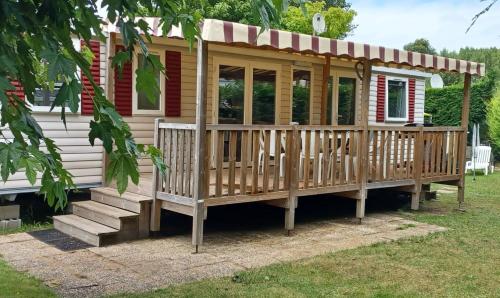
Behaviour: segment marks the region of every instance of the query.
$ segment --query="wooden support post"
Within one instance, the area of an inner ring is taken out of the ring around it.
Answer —
[[[203,240],[204,203],[204,200],[206,196],[205,192],[206,174],[205,162],[206,140],[206,108],[207,86],[208,51],[208,43],[199,38],[197,45],[197,74],[196,97],[196,121],[194,162],[193,177],[195,177],[193,185],[193,193],[194,207],[193,214],[192,237],[192,243],[195,247],[195,252],[198,252],[198,246],[202,244]]]
[[[115,54],[116,37],[116,33],[110,32],[108,37],[106,40],[106,74],[105,93],[107,98],[110,102],[114,103],[114,71],[112,65],[112,58]],[[108,184],[105,179],[108,166],[108,162],[109,158],[108,153],[103,149],[102,158],[102,185],[107,186]]]
[[[320,124],[322,125],[326,125],[327,123],[327,116],[328,94],[328,84],[330,73],[330,68],[331,60],[330,56],[325,56],[325,63],[323,66],[322,86],[321,103]]]
[[[361,142],[360,159],[359,168],[358,168],[360,188],[358,196],[358,200],[356,206],[356,216],[360,221],[365,215],[365,201],[367,197],[368,167],[368,156],[369,152],[368,148],[369,144],[368,117],[369,105],[370,87],[372,72],[372,65],[371,61],[365,60],[363,66],[362,90],[361,95],[361,111],[360,124],[362,128],[360,142]]]
[[[289,166],[287,167],[290,172],[288,176],[289,178],[288,184],[289,186],[289,194],[288,205],[285,211],[285,229],[289,235],[294,228],[295,214],[295,210],[297,206],[297,202],[298,198],[296,193],[298,186],[298,171],[297,162],[300,158],[299,137],[297,126],[293,125],[292,137],[290,149],[288,161],[289,161]],[[288,139],[286,143],[289,143]]]
[[[158,185],[161,185],[162,178],[157,168],[153,164],[153,171],[152,176],[153,174],[152,187],[152,202],[150,220],[150,231],[155,232],[160,231],[161,211],[161,201],[156,199],[156,194],[158,189]],[[155,119],[154,142],[154,146],[159,149],[163,151],[163,148],[158,148],[160,147],[161,139],[163,139],[160,133],[159,124],[165,121],[161,118]]]
[[[419,127],[419,131],[415,141],[414,159],[415,179],[415,184],[413,192],[412,190],[411,203],[411,210],[418,210],[420,202],[420,196],[422,189],[422,185],[421,181],[423,164],[424,156],[424,140],[423,127]]]
[[[464,79],[463,103],[462,110],[461,124],[462,130],[460,144],[460,148],[459,160],[458,164],[459,168],[458,172],[460,176],[458,187],[457,197],[459,206],[459,210],[463,210],[464,197],[465,177],[465,164],[466,154],[467,140],[467,136],[469,117],[470,104],[471,80],[471,74],[466,73]]]

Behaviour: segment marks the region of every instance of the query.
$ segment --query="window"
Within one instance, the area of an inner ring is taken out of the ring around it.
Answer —
[[[408,81],[404,79],[400,79],[388,78],[387,81],[386,106],[386,120],[391,121],[407,121],[408,111]]]
[[[339,77],[338,102],[338,125],[355,125],[355,115],[356,91],[356,78]]]
[[[218,120],[220,124],[243,124],[244,118],[245,68],[236,66],[220,65],[219,68],[219,111]]]
[[[252,120],[253,124],[275,124],[275,107],[276,85],[276,71],[260,69],[255,68],[253,71],[253,77]]]
[[[295,69],[293,71],[293,79],[292,84],[293,88],[292,111],[292,122],[296,122],[302,125],[306,125],[309,124],[310,106],[311,79],[311,72],[307,70]]]
[[[333,125],[333,120],[332,122],[333,117],[333,113],[332,109],[333,103],[333,84],[334,78],[330,76],[328,82],[328,86],[327,103],[326,122],[327,125]]]
[[[47,88],[37,88],[35,89],[34,98],[34,106],[37,107],[51,107],[58,93],[60,88],[63,84],[59,82],[55,83],[53,88],[54,89],[50,90]]]
[[[160,111],[160,105],[161,99],[160,101],[161,92],[158,93],[156,98],[153,100],[147,97],[145,93],[141,92],[137,92],[137,111]],[[146,60],[143,54],[138,54],[137,57],[137,69],[143,69],[152,67]],[[154,69],[154,77],[155,75],[157,85],[161,91],[160,73],[160,69]],[[159,55],[153,54],[149,55],[154,56],[158,59],[160,59]]]

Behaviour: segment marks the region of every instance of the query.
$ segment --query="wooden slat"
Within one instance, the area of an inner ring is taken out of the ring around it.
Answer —
[[[399,152],[399,136],[400,136],[398,131],[394,131],[394,142],[393,146],[394,146],[393,150],[394,154],[393,159],[393,179],[396,180],[398,179],[398,172]]]
[[[215,172],[216,170],[215,192],[216,197],[220,196],[222,195],[223,183],[223,168],[224,146],[224,131],[217,131],[216,134],[217,149],[216,153]]]
[[[178,165],[178,176],[177,180],[178,186],[177,184],[178,193],[179,195],[183,195],[184,179],[184,174],[185,166],[184,162],[185,150],[185,130],[180,130],[179,133],[179,144]]]
[[[436,140],[437,142],[435,133],[432,133],[430,134],[431,138],[431,143],[430,141],[431,147],[430,168],[429,174],[430,176],[434,176],[435,172],[435,167],[436,151],[437,147]]]
[[[191,183],[192,163],[191,165],[192,157],[192,131],[190,130],[186,130],[188,131],[185,131],[186,148],[185,153],[185,173],[184,184],[183,195],[189,197],[191,196]]]
[[[330,131],[328,130],[323,130],[322,148],[323,154],[323,161],[322,166],[323,172],[322,170],[321,184],[323,187],[327,186],[327,181],[329,169],[328,168],[330,156],[329,144],[330,140]]]
[[[320,131],[315,129],[314,134],[314,140],[315,138],[314,146],[314,150],[313,171],[313,187],[317,188],[318,187],[320,166],[320,138]]]
[[[337,166],[338,150],[337,145],[338,137],[338,133],[336,130],[332,132],[333,136],[332,141],[332,151],[331,170],[331,186],[332,186],[336,185],[337,181]]]
[[[276,130],[275,133],[275,138],[274,159],[274,164],[273,183],[273,191],[278,191],[279,189],[281,165],[281,130]]]
[[[411,176],[412,161],[412,157],[411,153],[412,151],[412,147],[413,137],[414,133],[407,133],[407,144],[406,155],[407,153],[406,162],[406,177],[408,180]]]
[[[345,167],[346,147],[346,132],[342,131],[344,132],[341,132],[341,146],[340,165],[339,182],[340,184],[344,184],[345,182]]]
[[[213,145],[215,144],[213,138],[213,132],[207,129],[206,134],[206,145],[205,151],[206,153],[204,159],[206,175],[205,175],[203,183],[204,183],[204,192],[206,197],[208,198],[210,193],[210,178],[211,160],[213,153]],[[193,185],[191,191],[192,196],[194,197],[194,180],[200,178],[194,176],[194,162],[193,163]],[[195,140],[195,136],[193,136],[193,147],[196,145]],[[193,150],[193,162],[194,158],[195,150]]]
[[[262,192],[267,193],[269,189],[270,159],[270,132],[269,130],[265,130],[263,131],[264,135],[264,146],[263,167],[263,181]]]
[[[385,171],[386,175],[385,179],[388,180],[390,180],[392,176],[391,173],[391,169],[392,145],[392,131],[388,131],[388,134],[386,142],[387,146],[386,155],[387,153],[386,160]]]
[[[355,142],[354,139],[354,132],[350,132],[349,135],[349,166],[348,164],[349,170],[348,172],[349,174],[347,178],[347,183],[349,183],[349,184],[353,182],[354,172],[355,172],[354,163],[354,159],[353,161],[354,155]]]
[[[373,131],[372,148],[372,162],[368,170],[370,171],[369,177],[370,176],[372,181],[374,181],[378,178],[376,178],[377,164],[377,156],[378,136],[378,131],[376,130]]]
[[[436,163],[436,169],[435,174],[440,176],[441,172],[442,146],[442,134],[441,132],[437,132],[436,134],[437,138]]]
[[[378,179],[379,180],[384,180],[384,175],[385,161],[386,163],[385,159],[386,131],[382,131],[381,134],[380,147],[379,160]]]
[[[301,149],[304,151],[303,178],[304,189],[309,187],[310,165],[310,149],[311,131],[306,129],[305,134],[305,148]]]
[[[253,131],[252,133],[253,137],[252,146],[252,184],[251,193],[254,194],[258,192],[258,161],[259,163],[258,158],[260,146],[259,141],[260,135],[260,131]]]
[[[447,174],[450,175],[451,175],[452,171],[452,166],[454,147],[453,137],[454,133],[452,132],[451,131],[448,135],[448,145],[449,143],[448,150],[447,169]]]
[[[247,193],[247,180],[248,158],[248,148],[250,143],[251,133],[248,132],[250,131],[242,131],[241,142],[241,160],[240,165],[241,169],[240,174],[240,194],[244,195],[245,194]]]
[[[171,167],[172,171],[171,172],[171,189],[170,193],[175,194],[177,194],[177,180],[178,152],[179,154],[178,147],[178,131],[174,129],[172,131],[172,157],[171,161],[172,163]]]
[[[292,135],[293,137],[293,131],[286,131],[285,150],[285,174],[284,181],[285,181],[284,185],[285,189],[289,189],[290,188],[290,184],[292,167],[292,163],[293,157],[291,153],[292,153],[293,140]],[[300,142],[300,136],[299,134],[299,139],[295,140],[296,142]],[[297,162],[298,160],[294,161]]]
[[[401,138],[399,144],[400,145],[399,150],[399,156],[400,154],[398,169],[398,179],[403,179],[404,169],[404,143],[405,141],[403,132],[398,132],[398,134],[400,137]]]
[[[441,175],[446,175],[447,170],[446,169],[447,164],[446,159],[447,161],[448,140],[448,133],[446,132],[442,132],[442,145],[443,143],[442,151]]]
[[[230,131],[229,136],[229,155],[228,184],[228,194],[230,195],[234,195],[235,193],[235,183],[236,161],[237,139],[237,131]]]
[[[165,143],[163,148],[165,156],[165,163],[168,168],[166,171],[165,178],[165,184],[164,191],[168,193],[170,193],[171,186],[170,179],[171,171],[171,167],[172,137],[172,130],[168,128],[165,132]]]
[[[460,145],[458,141],[459,139],[459,134],[456,132],[454,132],[453,135],[453,141],[454,145],[453,152],[451,168],[451,175],[453,175],[457,174],[456,170],[457,166],[459,146]]]

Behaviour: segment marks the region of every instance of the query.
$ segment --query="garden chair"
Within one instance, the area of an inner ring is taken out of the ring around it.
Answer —
[[[476,146],[473,154],[472,159],[471,161],[467,161],[465,171],[466,174],[469,170],[483,170],[486,176],[487,175],[488,175],[490,163],[491,147],[487,146]]]

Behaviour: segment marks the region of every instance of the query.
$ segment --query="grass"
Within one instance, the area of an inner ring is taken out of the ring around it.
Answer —
[[[52,223],[48,222],[35,222],[25,223],[23,222],[19,228],[4,229],[0,229],[0,235],[12,234],[15,233],[28,232],[42,230],[49,229],[53,227]]]
[[[456,193],[444,191],[440,194],[437,201],[425,202],[421,211],[410,213],[402,210],[401,215],[415,220],[447,227],[449,231],[424,237],[418,237],[324,255],[291,263],[284,263],[242,272],[232,277],[206,280],[157,290],[152,292],[122,295],[116,297],[168,297],[172,296],[195,297],[282,297],[352,296],[371,297],[433,297],[438,296],[459,297],[500,297],[500,193],[497,188],[500,183],[500,172],[486,177],[478,177],[477,182],[472,182],[471,177],[467,177],[466,194],[466,212],[457,211]],[[22,273],[16,272],[0,260],[0,296],[5,297],[7,292],[11,297],[49,297],[55,295],[40,282]],[[411,225],[401,225],[401,229],[413,228]],[[436,186],[442,189],[447,186]]]
[[[425,202],[421,211],[412,213],[402,212],[402,215],[415,220],[447,227],[449,231],[424,237],[418,237],[315,257],[297,262],[272,265],[267,267],[242,272],[232,277],[206,280],[167,288],[147,293],[122,295],[128,297],[161,297],[180,296],[195,297],[199,296],[210,297],[310,297],[333,296],[379,297],[433,297],[437,296],[460,297],[500,297],[500,192],[497,187],[500,183],[500,172],[486,177],[478,177],[477,182],[472,182],[471,177],[467,177],[466,192],[466,212],[457,211],[456,193],[443,192],[437,201]],[[401,226],[402,230],[412,226]],[[448,188],[445,186],[438,186],[434,188]]]

